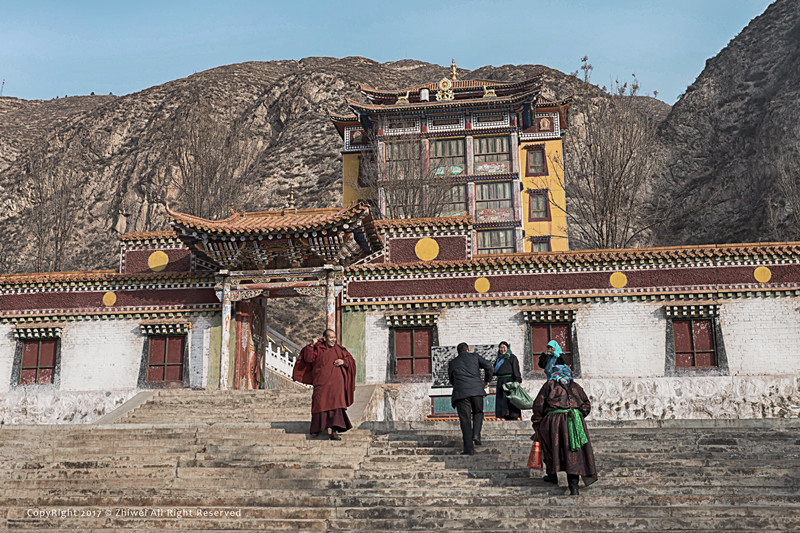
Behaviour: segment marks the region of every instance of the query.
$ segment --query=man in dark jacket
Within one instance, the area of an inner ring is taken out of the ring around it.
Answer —
[[[474,455],[474,445],[481,445],[481,433],[483,418],[483,398],[486,394],[485,388],[492,379],[493,371],[491,363],[476,354],[470,352],[467,343],[462,343],[457,346],[458,356],[449,362],[448,375],[453,388],[451,400],[452,405],[457,411],[459,418],[463,441],[463,450],[462,455]],[[481,378],[481,368],[484,372],[484,379]]]

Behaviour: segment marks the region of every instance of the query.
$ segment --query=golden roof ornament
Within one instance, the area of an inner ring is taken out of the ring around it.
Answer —
[[[484,91],[483,98],[495,98],[497,97],[496,93],[494,89],[487,89],[486,83],[485,85],[484,83],[483,88]]]
[[[451,69],[451,78],[453,81],[457,80],[458,76],[457,71],[457,66],[454,58],[452,58]]]
[[[410,93],[410,89],[408,92],[407,90],[405,96],[398,97],[398,98],[395,103],[397,105],[406,104],[410,104],[409,97]]]

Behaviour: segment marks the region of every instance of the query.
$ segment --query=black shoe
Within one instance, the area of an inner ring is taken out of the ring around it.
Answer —
[[[330,440],[340,441],[342,440],[341,436],[336,433],[332,433],[330,436]]]
[[[473,439],[473,443],[478,446],[482,445],[481,439],[479,438],[475,438],[477,439]]]
[[[470,451],[463,451],[462,450],[461,455],[467,455],[471,456],[475,454],[474,450]]]
[[[548,475],[550,474],[546,475],[542,478],[545,482],[554,484],[558,485],[558,476],[554,474],[550,475]]]
[[[314,432],[309,434],[313,437],[318,437],[320,433],[321,432]]]
[[[568,486],[570,493],[571,496],[578,496],[579,494],[579,487],[578,483],[579,483],[578,479],[568,479]]]

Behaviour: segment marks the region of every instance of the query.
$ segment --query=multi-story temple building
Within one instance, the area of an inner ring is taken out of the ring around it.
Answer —
[[[344,206],[363,199],[374,202],[382,218],[423,218],[437,216],[468,216],[472,221],[474,234],[472,254],[568,250],[566,226],[562,138],[567,126],[567,112],[572,100],[548,101],[540,96],[541,83],[539,77],[517,82],[500,82],[488,80],[458,80],[454,61],[451,75],[436,82],[397,90],[381,90],[361,84],[367,103],[347,102],[352,113],[348,115],[331,114],[331,118],[344,141],[343,158],[343,190]]]
[[[333,118],[345,138],[345,208],[235,213],[221,221],[170,211],[172,231],[123,234],[117,270],[0,275],[0,423],[92,421],[144,390],[171,387],[209,389],[279,387],[290,372],[298,346],[270,329],[269,298],[306,298],[325,309],[325,319],[308,326],[308,338],[331,326],[358,363],[357,383],[376,386],[365,412],[374,419],[418,419],[452,415],[444,369],[457,344],[466,342],[490,358],[500,341],[507,340],[522,363],[524,386],[534,393],[544,378],[534,362],[549,339],[557,339],[594,405],[592,416],[600,419],[725,418],[793,417],[800,416],[800,242],[629,249],[531,252],[536,238],[548,237],[553,248],[566,243],[554,208],[546,221],[532,220],[532,201],[541,189],[564,191],[558,173],[551,173],[550,154],[560,154],[560,134],[568,102],[542,104],[535,80],[515,83],[443,81],[395,93],[364,89],[370,104],[349,103],[357,115]],[[409,176],[419,178],[427,197],[440,177],[449,195],[432,215],[375,219],[373,208],[384,214],[393,208],[389,199]],[[423,171],[409,167],[388,187],[395,142],[417,142]],[[369,154],[363,138],[375,138],[377,179],[358,186],[358,170]],[[546,168],[537,176],[526,175],[543,160]]]

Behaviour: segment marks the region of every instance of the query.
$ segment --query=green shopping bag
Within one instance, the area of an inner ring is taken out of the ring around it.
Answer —
[[[509,402],[519,409],[532,409],[534,400],[517,382],[508,382],[503,385],[503,388],[507,395]]]

